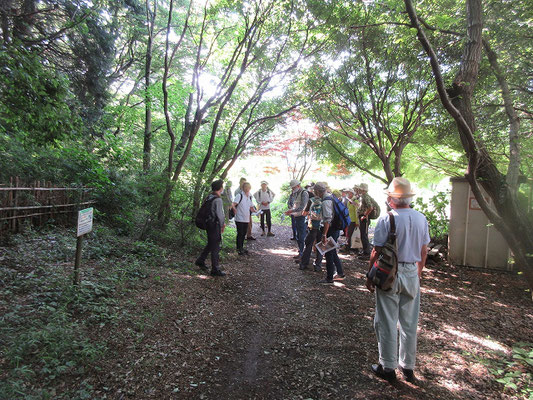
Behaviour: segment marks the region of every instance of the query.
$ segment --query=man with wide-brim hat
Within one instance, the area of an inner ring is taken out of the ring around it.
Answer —
[[[309,199],[309,193],[301,187],[300,181],[296,179],[292,179],[289,184],[292,192],[289,199],[289,204],[292,204],[291,208],[285,212],[285,215],[290,215],[294,224],[295,237],[298,245],[298,256],[294,257],[299,264],[305,247],[306,227],[304,211],[307,206]]]
[[[416,355],[417,333],[420,305],[420,279],[427,255],[427,245],[430,241],[428,225],[425,215],[409,207],[415,193],[412,191],[410,182],[406,178],[398,177],[393,179],[389,186],[385,191],[391,211],[378,219],[374,234],[374,248],[370,257],[369,270],[378,259],[382,248],[387,242],[389,236],[392,214],[395,223],[398,263],[398,271],[392,288],[388,292],[375,287],[372,281],[367,278],[366,286],[372,292],[376,291],[376,308],[374,326],[378,342],[379,363],[372,365],[372,371],[381,378],[391,381],[396,379],[395,370],[398,366],[407,381],[415,382],[414,370]],[[400,343],[398,348],[398,325],[400,330]]]
[[[400,177],[395,177],[391,182],[388,188],[384,192],[387,196],[395,198],[412,198],[417,194],[412,191],[410,182],[406,178]]]
[[[360,256],[364,258],[369,258],[371,251],[371,246],[368,237],[368,231],[371,218],[377,218],[378,214],[377,208],[378,208],[376,201],[368,194],[368,186],[365,182],[355,186],[357,192],[359,196],[359,207],[357,211],[359,222],[359,226],[362,246],[362,250],[360,252]]]

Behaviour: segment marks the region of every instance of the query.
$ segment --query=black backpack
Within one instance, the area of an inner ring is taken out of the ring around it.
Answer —
[[[207,230],[209,224],[216,221],[216,217],[212,211],[212,205],[214,200],[219,197],[215,196],[207,198],[202,205],[199,210],[196,216],[195,220],[195,224],[198,228],[203,230]]]

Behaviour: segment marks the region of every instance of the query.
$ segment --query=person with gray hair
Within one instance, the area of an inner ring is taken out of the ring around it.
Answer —
[[[369,270],[378,260],[381,249],[386,243],[389,235],[391,214],[394,218],[398,259],[398,271],[392,287],[388,292],[375,287],[372,281],[367,277],[366,286],[370,292],[375,292],[376,306],[374,326],[378,342],[379,364],[373,364],[371,370],[379,377],[393,382],[396,378],[395,370],[398,366],[408,382],[415,382],[414,370],[416,357],[417,329],[420,307],[420,280],[427,255],[427,245],[430,240],[427,219],[423,214],[409,207],[414,195],[410,183],[406,178],[398,177],[393,179],[386,192],[387,198],[391,211],[378,219],[374,234],[374,248],[371,253]],[[400,330],[399,358],[398,355],[398,325]]]

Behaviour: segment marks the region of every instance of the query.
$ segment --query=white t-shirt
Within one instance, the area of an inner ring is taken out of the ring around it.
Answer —
[[[254,195],[254,197],[259,206],[260,211],[261,210],[266,210],[270,209],[270,204],[273,200],[275,196],[275,194],[269,189],[268,188],[265,192],[261,189],[259,189]],[[266,205],[260,204],[263,202],[268,202],[269,204],[265,206]]]
[[[241,222],[250,223],[250,208],[253,207],[253,201],[251,195],[247,196],[242,193],[238,193],[234,199],[234,203],[239,203],[236,205],[236,209],[235,222]],[[242,202],[241,200],[242,197]]]
[[[413,263],[421,261],[421,249],[423,245],[427,245],[430,241],[428,225],[426,217],[421,213],[416,210],[409,208],[392,209],[395,220],[396,227],[398,254],[398,262]],[[378,219],[374,234],[373,245],[381,247],[387,242],[390,229],[390,217],[388,213]]]

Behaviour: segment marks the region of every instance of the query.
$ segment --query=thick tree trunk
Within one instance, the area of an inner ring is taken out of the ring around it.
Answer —
[[[418,21],[415,10],[410,0],[405,0],[406,8],[412,23],[418,29],[418,38],[429,56],[436,82],[439,95],[444,106],[457,123],[459,135],[469,163],[468,171],[466,175],[476,199],[489,219],[502,234],[512,251],[518,267],[525,272],[529,286],[533,289],[533,224],[525,211],[520,208],[506,183],[505,177],[498,169],[490,155],[482,145],[475,140],[476,125],[471,105],[471,99],[477,79],[481,59],[482,41],[481,35],[482,27],[482,5],[480,0],[467,0],[467,14],[468,34],[459,72],[451,89],[445,89],[444,83],[437,57]],[[494,206],[490,205],[485,199],[480,189],[480,184],[492,200]]]
[[[143,171],[146,172],[150,169],[151,159],[151,149],[152,127],[152,103],[149,91],[151,76],[152,55],[153,37],[153,31],[156,13],[157,2],[155,3],[153,12],[150,11],[149,0],[146,0],[146,19],[148,26],[148,30],[147,45],[145,63],[145,124],[144,135],[143,158]]]

